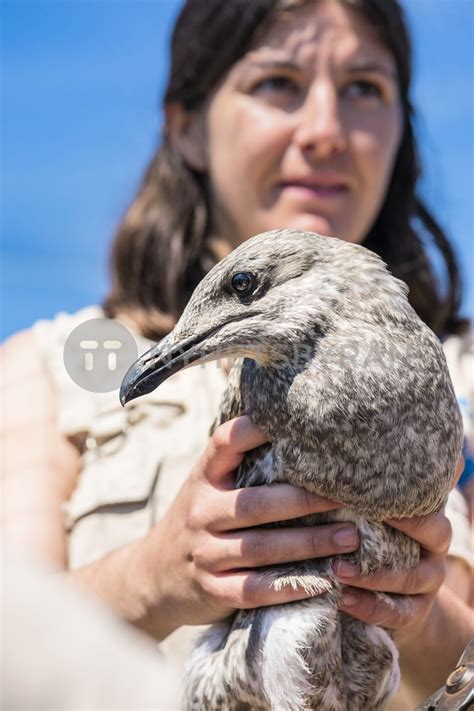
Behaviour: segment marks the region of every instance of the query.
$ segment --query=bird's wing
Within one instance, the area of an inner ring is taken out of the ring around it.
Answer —
[[[241,374],[244,363],[250,359],[240,358],[234,365],[229,373],[228,384],[224,392],[220,405],[219,412],[211,427],[211,435],[219,425],[233,418],[246,414],[243,406],[241,392]],[[268,453],[271,448],[271,444],[265,444],[246,453],[242,462],[236,470],[235,483],[235,488],[240,488],[246,486],[257,486],[268,482]],[[262,467],[264,460],[266,465]]]

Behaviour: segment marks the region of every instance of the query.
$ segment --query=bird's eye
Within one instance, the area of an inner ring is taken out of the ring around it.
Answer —
[[[250,273],[246,272],[238,272],[232,276],[231,283],[233,290],[242,296],[250,295],[253,291],[255,287],[256,281],[254,275]]]

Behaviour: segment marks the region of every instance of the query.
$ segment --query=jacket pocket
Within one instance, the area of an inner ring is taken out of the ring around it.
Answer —
[[[116,548],[127,544],[146,534],[154,524],[154,494],[162,459],[162,453],[155,436],[151,442],[149,422],[143,426],[135,426],[125,433],[118,433],[99,446],[85,453],[83,469],[78,485],[64,508],[65,522],[69,535],[69,568],[74,569],[100,558]]]

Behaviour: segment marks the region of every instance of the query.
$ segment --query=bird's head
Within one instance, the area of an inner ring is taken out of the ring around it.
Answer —
[[[176,326],[170,334],[138,359],[129,370],[122,383],[120,397],[122,405],[153,390],[174,373],[191,365],[227,357],[248,356],[266,367],[294,359],[298,345],[306,346],[332,328],[336,318],[351,318],[351,309],[357,309],[365,288],[369,299],[371,280],[396,282],[387,273],[381,260],[364,248],[330,237],[288,229],[263,233],[246,241],[215,266],[198,285]],[[354,287],[362,289],[362,293],[354,293]]]

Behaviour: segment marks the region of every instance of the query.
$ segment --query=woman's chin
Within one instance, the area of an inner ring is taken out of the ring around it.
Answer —
[[[309,232],[314,232],[326,236],[335,236],[334,228],[330,221],[321,216],[311,215],[306,214],[304,215],[299,215],[292,219],[286,221],[286,227],[300,229]]]
[[[269,222],[268,230],[277,229],[293,228],[326,236],[338,238],[353,243],[360,244],[363,240],[351,229],[353,225],[349,226],[341,220],[337,220],[329,219],[321,215],[316,215],[306,213],[286,216],[280,219],[276,218]]]

